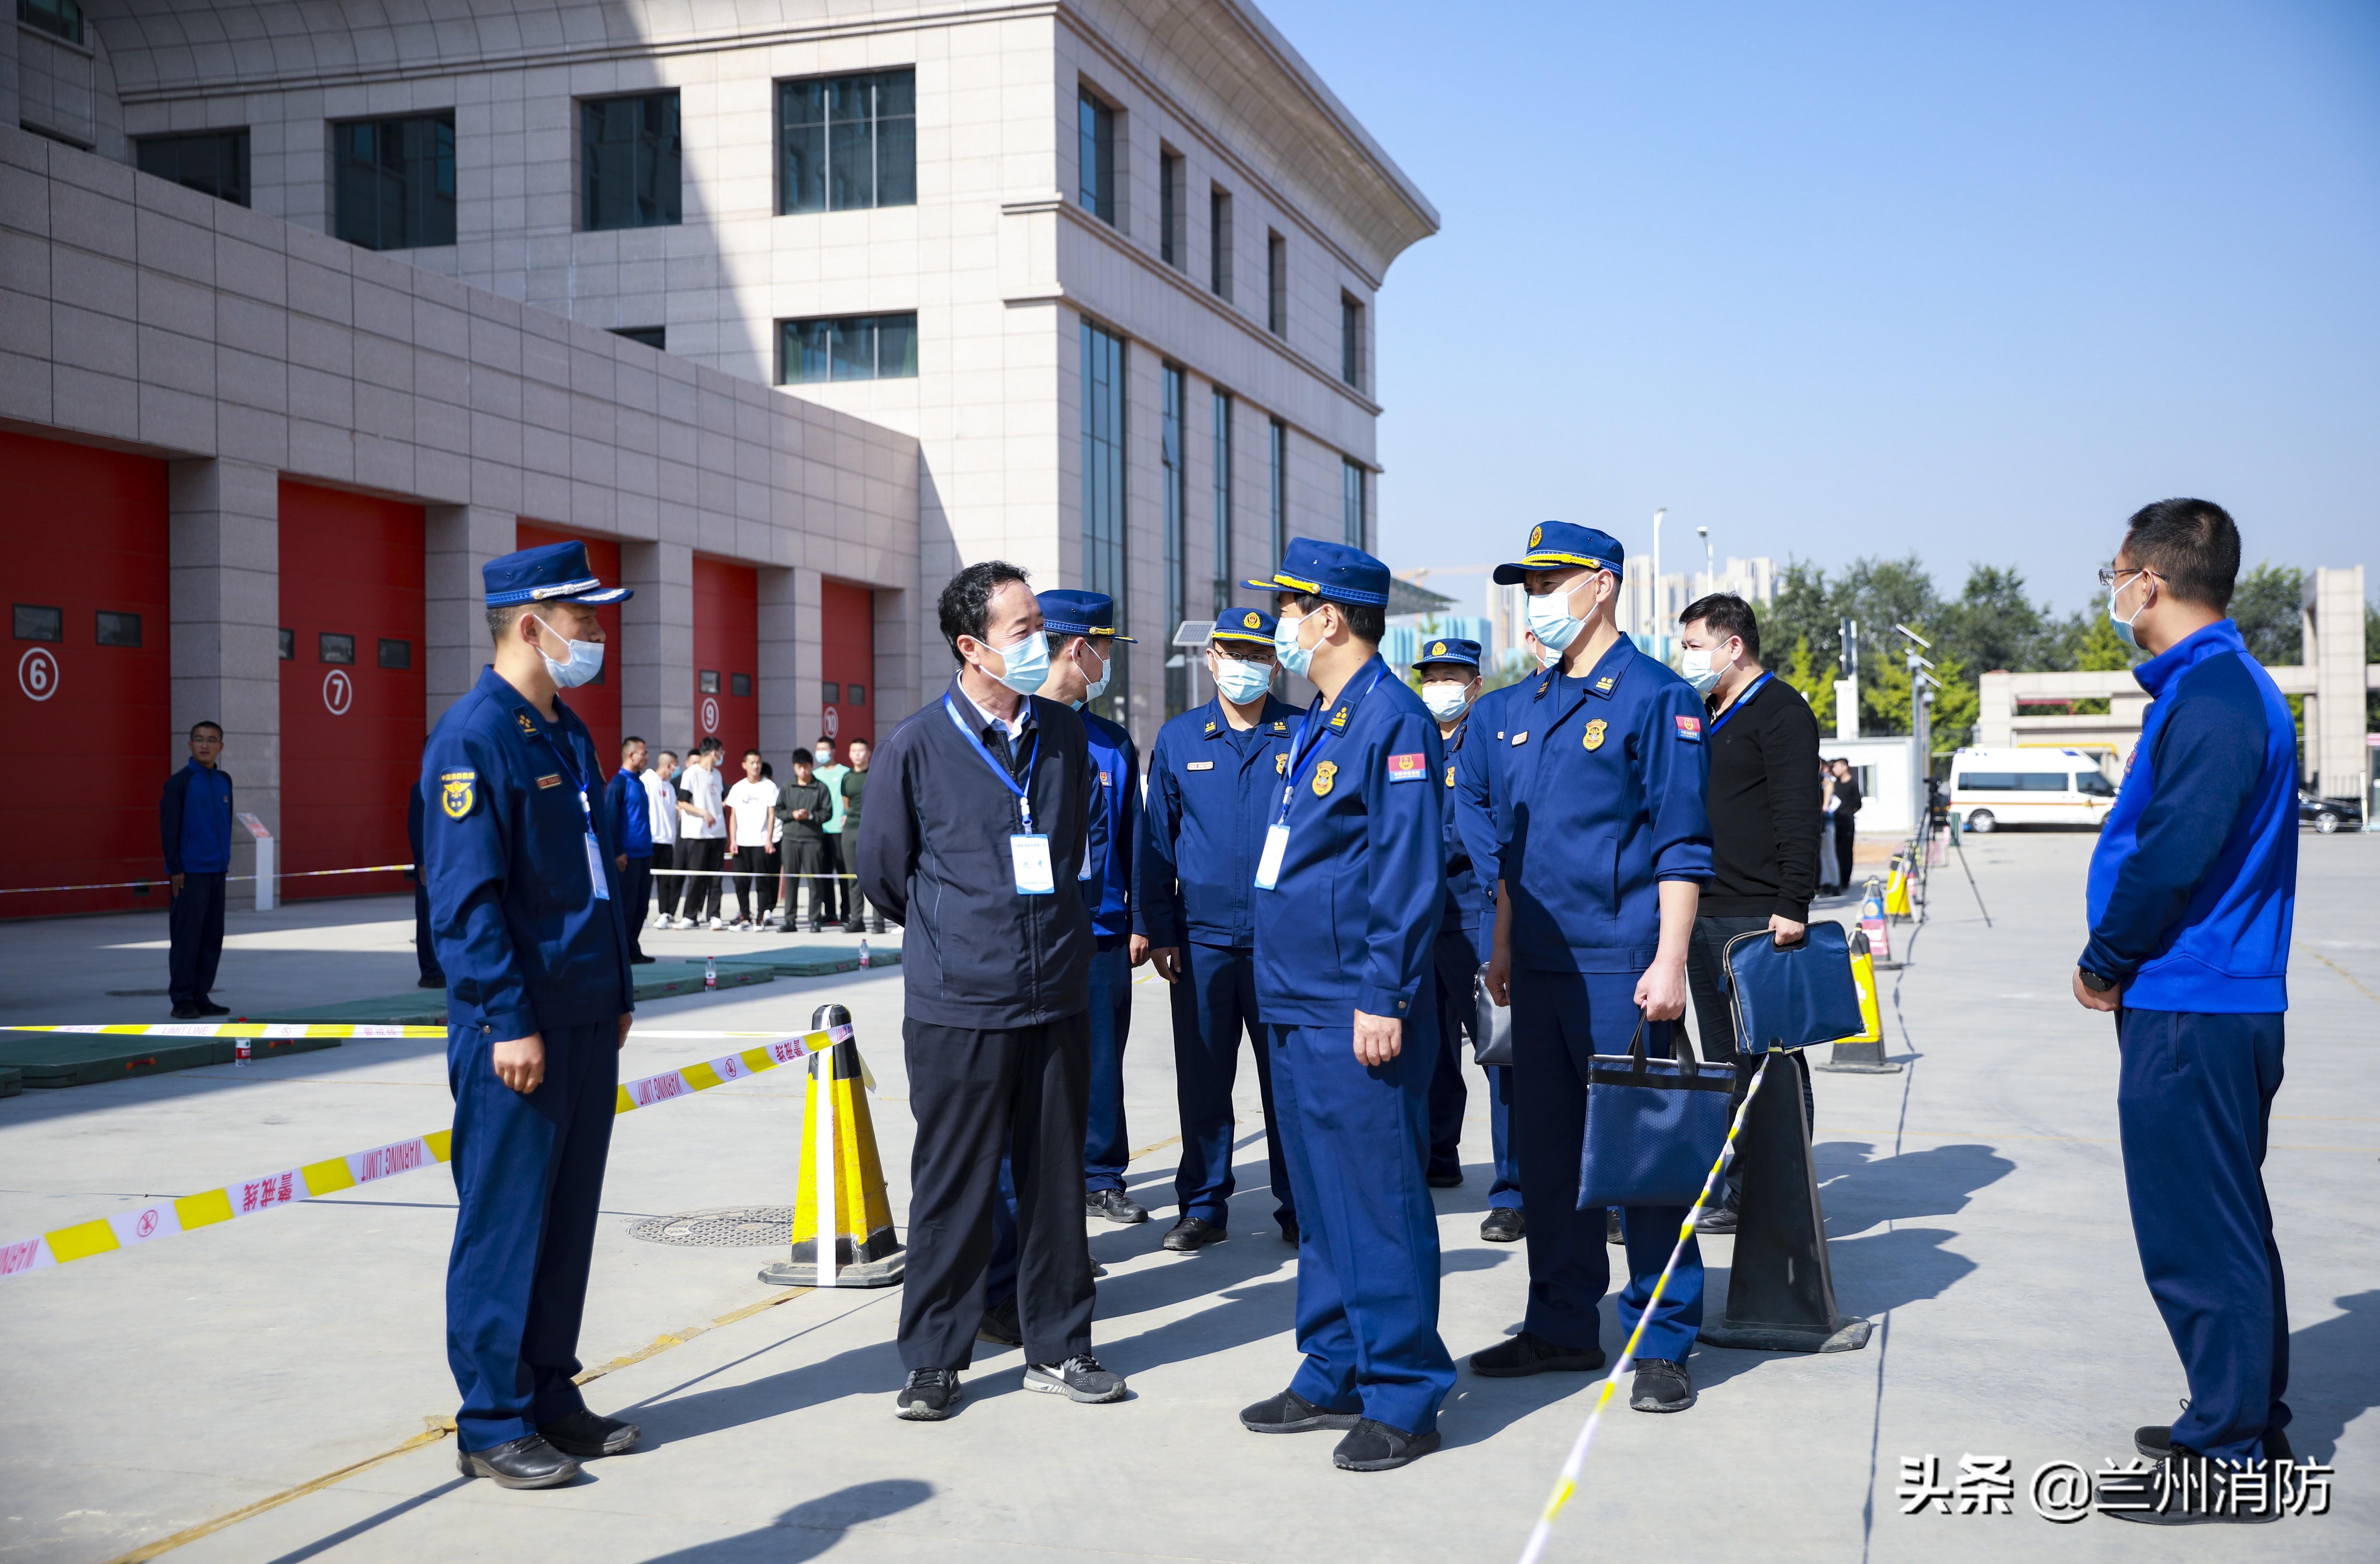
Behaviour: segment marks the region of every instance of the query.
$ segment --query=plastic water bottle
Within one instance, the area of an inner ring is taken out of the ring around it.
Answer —
[[[870,957],[868,945],[867,940],[863,937],[858,948],[858,966],[864,969],[870,966]]]
[[[236,1040],[236,1065],[244,1066],[249,1063],[251,1057],[251,1040],[244,1036]]]
[[[706,965],[704,986],[706,990],[715,990],[718,985],[715,964],[715,958],[706,957]]]

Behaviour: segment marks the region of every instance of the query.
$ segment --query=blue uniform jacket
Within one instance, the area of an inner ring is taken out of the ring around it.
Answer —
[[[1161,727],[1152,752],[1135,866],[1134,929],[1158,947],[1179,947],[1187,941],[1245,949],[1254,944],[1253,885],[1269,818],[1278,810],[1292,730],[1300,714],[1293,707],[1268,695],[1256,724],[1245,732],[1232,728],[1219,697],[1176,717]]]
[[[592,794],[601,778],[588,729],[563,702],[557,721],[550,723],[490,667],[476,685],[442,717],[425,751],[421,782],[426,824],[422,863],[430,894],[431,931],[440,967],[447,976],[449,1026],[480,1031],[498,1040],[614,1019],[633,1009],[630,966],[610,822],[602,808],[591,811],[606,897],[596,897],[585,844]]]
[[[227,869],[233,821],[233,785],[230,778],[219,769],[209,770],[193,759],[168,779],[161,797],[161,842],[168,874],[221,872]]]
[[[1658,951],[1660,880],[1705,881],[1711,876],[1712,848],[1705,800],[1704,706],[1688,683],[1622,637],[1580,679],[1548,671],[1521,685],[1500,711],[1506,736],[1498,770],[1510,783],[1512,822],[1500,867],[1513,908],[1512,959],[1531,970],[1585,973],[1640,972]]]
[[[1102,939],[1121,939],[1133,932],[1133,855],[1141,809],[1138,753],[1127,729],[1087,709],[1080,709],[1091,756],[1096,764],[1102,798],[1103,840],[1097,841],[1085,867],[1087,876],[1082,885],[1087,905],[1091,910],[1095,935]]]
[[[649,796],[638,775],[621,770],[615,770],[604,789],[602,809],[610,819],[612,850],[616,855],[624,854],[630,858],[650,858],[652,855]]]
[[[2153,699],[2118,799],[2108,813],[2090,864],[2087,901],[2092,937],[2079,964],[2123,983],[2126,1008],[2211,1013],[2278,1013],[2287,1010],[2286,970],[2292,926],[2299,830],[2295,804],[2296,745],[2293,720],[2273,680],[2247,650],[2233,621],[2204,627],[2133,671]]]
[[[1312,746],[1292,763],[1287,779],[1289,839],[1275,890],[1254,891],[1256,984],[1260,1012],[1268,1024],[1349,1028],[1354,1012],[1411,1020],[1421,986],[1430,971],[1443,899],[1442,754],[1435,721],[1410,688],[1376,655],[1349,680],[1330,708],[1310,709],[1302,723]],[[1266,822],[1280,818],[1282,794],[1276,787]]]
[[[1491,954],[1495,915],[1496,884],[1502,871],[1503,849],[1512,833],[1512,790],[1504,779],[1504,761],[1508,751],[1505,709],[1513,700],[1526,697],[1535,687],[1535,677],[1526,682],[1485,692],[1474,704],[1465,720],[1464,742],[1449,753],[1456,779],[1450,809],[1469,856],[1478,890],[1473,927],[1475,946],[1483,962]]]
[[[1461,832],[1456,804],[1459,759],[1477,702],[1450,734],[1442,738],[1444,756],[1441,769],[1443,838],[1446,883],[1440,933],[1458,933],[1476,940],[1480,905],[1480,884],[1467,843]]]

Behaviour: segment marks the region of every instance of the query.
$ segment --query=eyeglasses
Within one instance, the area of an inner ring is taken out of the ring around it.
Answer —
[[[2139,576],[2150,576],[2164,579],[2160,573],[2147,567],[2141,567],[2120,571],[2110,566],[2100,568],[2096,573],[2098,584],[2105,589],[2114,589],[2121,580]]]

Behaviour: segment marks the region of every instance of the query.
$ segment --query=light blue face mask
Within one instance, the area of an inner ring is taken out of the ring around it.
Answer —
[[[1109,686],[1113,670],[1113,656],[1111,652],[1102,658],[1101,671],[1098,678],[1087,685],[1083,704],[1098,699]]]
[[[1585,619],[1569,614],[1568,608],[1572,595],[1582,582],[1573,582],[1569,589],[1560,589],[1527,599],[1526,616],[1528,627],[1548,650],[1558,654],[1567,648],[1585,626]]]
[[[1219,651],[1214,674],[1218,690],[1224,699],[1235,705],[1245,705],[1257,699],[1269,689],[1273,671],[1271,665],[1238,659]]]
[[[540,649],[551,676],[558,687],[567,688],[581,686],[594,680],[601,673],[603,661],[603,643],[575,640],[563,637],[540,617],[531,615],[541,629],[565,641],[570,653],[566,661],[559,661],[543,654],[541,640]]]
[[[2147,606],[2144,594],[2141,608],[2136,609],[2131,620],[2119,616],[2116,611],[2116,603],[2121,588],[2110,592],[2107,607],[2107,616],[2116,635],[2126,646],[2137,649],[2133,622]]]
[[[1308,673],[1314,655],[1314,649],[1302,648],[1298,641],[1300,628],[1309,615],[1293,619],[1284,616],[1277,620],[1274,640],[1275,650],[1280,665],[1294,676],[1304,676]]]
[[[1002,659],[1004,671],[996,677],[1001,684],[1021,695],[1036,694],[1047,679],[1050,663],[1047,636],[1034,631],[1008,648],[991,649]]]

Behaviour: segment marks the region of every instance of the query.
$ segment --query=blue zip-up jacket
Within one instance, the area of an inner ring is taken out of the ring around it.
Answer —
[[[1502,874],[1502,857],[1513,830],[1511,789],[1501,774],[1507,737],[1503,707],[1533,686],[1520,683],[1482,693],[1466,715],[1462,743],[1450,753],[1456,782],[1450,798],[1450,812],[1470,859],[1477,890],[1470,924],[1475,949],[1482,963],[1492,954],[1497,882]]]
[[[1297,709],[1268,695],[1253,728],[1233,730],[1219,697],[1172,719],[1160,728],[1153,750],[1135,863],[1134,929],[1157,948],[1175,948],[1187,941],[1237,949],[1251,948],[1254,939],[1253,887],[1269,817],[1279,805],[1292,727],[1302,715]]]
[[[1481,890],[1474,861],[1460,829],[1455,795],[1458,780],[1458,761],[1476,705],[1475,701],[1450,735],[1442,737],[1443,830],[1446,887],[1439,933],[1462,935],[1475,940]]]
[[[1095,934],[1103,940],[1125,938],[1132,930],[1133,861],[1141,806],[1138,751],[1127,729],[1086,709],[1077,709],[1085,726],[1090,752],[1098,770],[1104,821],[1104,843],[1097,843],[1093,855],[1086,864],[1082,888],[1087,907],[1091,911]]]
[[[631,859],[652,857],[649,795],[642,784],[640,774],[616,770],[604,788],[603,807],[611,818],[613,851]]]
[[[2136,668],[2135,676],[2153,699],[2136,748],[2091,861],[2087,903],[2092,938],[2078,964],[2122,984],[2125,1008],[2210,1013],[2277,1013],[2287,1010],[2286,970],[2292,922],[2299,831],[2295,807],[2296,743],[2292,716],[2271,677],[2249,653],[2234,622],[2209,625]]]
[[[166,782],[161,802],[161,841],[168,874],[225,872],[227,868],[233,818],[233,785],[230,778],[219,769],[208,770],[193,759]]]

